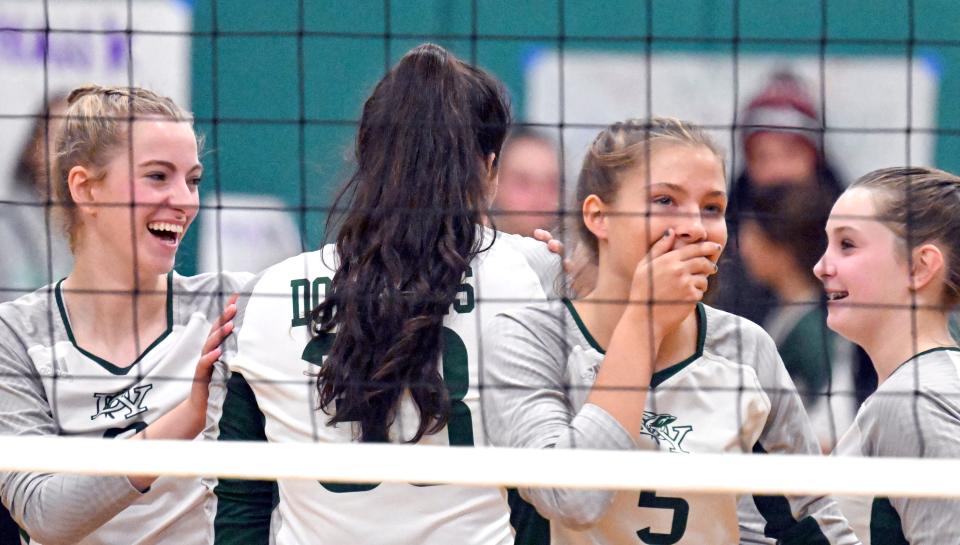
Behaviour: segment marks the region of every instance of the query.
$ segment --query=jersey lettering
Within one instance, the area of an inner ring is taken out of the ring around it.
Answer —
[[[105,416],[111,419],[116,418],[115,414],[125,408],[126,412],[123,416],[128,419],[145,412],[149,409],[143,405],[147,392],[153,388],[152,384],[145,384],[117,393],[94,393],[93,395],[96,400],[96,413],[90,417],[92,421],[101,416]]]
[[[317,277],[311,281],[306,278],[290,280],[292,311],[291,327],[297,327],[309,324],[312,310],[318,306],[321,299],[331,287],[333,281],[328,277]],[[456,298],[452,306],[453,310],[460,314],[471,313],[475,307],[475,294],[473,286],[465,280],[459,287]],[[472,268],[468,267],[465,273],[465,279],[473,278]]]
[[[312,311],[319,305],[320,298],[325,295],[332,283],[330,277],[317,277],[311,281],[306,278],[296,279],[290,281],[292,305],[292,314],[291,327],[296,327],[309,325]]]
[[[650,437],[659,445],[665,443],[668,447],[670,452],[675,452],[688,453],[682,448],[681,444],[688,433],[692,431],[693,427],[689,425],[683,426],[675,426],[674,423],[678,418],[669,414],[658,414],[648,411],[644,411],[641,433]]]
[[[465,280],[459,287],[457,297],[453,304],[453,309],[460,314],[465,314],[473,311],[475,307],[475,296],[473,286]],[[473,277],[472,267],[468,267],[465,273],[465,279]]]

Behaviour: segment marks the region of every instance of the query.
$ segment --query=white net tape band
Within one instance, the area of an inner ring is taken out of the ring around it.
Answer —
[[[412,482],[428,484],[458,484],[474,486],[533,486],[602,489],[687,491],[705,493],[735,493],[867,495],[899,497],[960,497],[960,460],[728,454],[668,454],[655,452],[534,449],[462,448],[372,444],[265,443],[197,441],[155,441],[36,437],[0,437],[0,471],[58,472],[76,474],[207,476],[255,479],[311,479],[335,482]]]

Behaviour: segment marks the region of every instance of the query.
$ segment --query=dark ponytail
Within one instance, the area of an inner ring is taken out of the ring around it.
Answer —
[[[323,302],[311,313],[315,335],[337,333],[316,381],[322,410],[332,415],[328,424],[358,422],[361,441],[385,441],[402,395],[408,388],[421,417],[413,442],[446,426],[450,404],[438,363],[442,352],[442,320],[453,302],[471,259],[482,249],[479,230],[489,199],[487,159],[491,153],[498,156],[509,124],[509,107],[502,85],[490,75],[464,63],[439,46],[428,44],[413,49],[380,81],[364,106],[356,142],[356,170],[334,202],[334,211],[346,204],[336,241],[340,265]]]

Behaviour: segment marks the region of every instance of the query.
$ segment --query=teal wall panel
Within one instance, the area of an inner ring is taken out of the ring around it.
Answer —
[[[524,67],[536,51],[558,47],[561,29],[565,51],[590,50],[645,51],[648,25],[653,28],[653,51],[732,51],[736,29],[743,40],[737,46],[743,54],[776,52],[791,55],[818,55],[822,37],[829,38],[823,50],[829,55],[907,55],[910,24],[904,0],[801,0],[786,2],[765,0],[566,0],[562,6],[555,0],[195,0],[192,105],[208,138],[204,190],[266,192],[279,196],[292,207],[308,206],[300,216],[311,247],[320,242],[326,215],[318,208],[326,207],[349,170],[347,161],[361,104],[385,69],[410,48],[429,39],[468,59],[473,58],[499,76],[510,90],[518,119],[524,115]],[[960,23],[960,3],[953,0],[914,0],[914,37],[941,43],[916,44],[912,51],[940,70],[941,84],[938,126],[960,129],[960,109],[952,97],[960,93],[960,43],[953,45]],[[943,168],[960,170],[960,137],[944,136],[937,141],[936,161]],[[189,236],[178,268],[190,273],[193,259]],[[850,44],[844,40],[887,40],[891,43]],[[475,42],[470,39],[474,26],[482,38]],[[385,41],[383,34],[388,25],[393,38]],[[301,40],[297,34],[302,25],[307,34]],[[307,118],[301,128],[300,109]],[[303,72],[298,71],[302,53]]]

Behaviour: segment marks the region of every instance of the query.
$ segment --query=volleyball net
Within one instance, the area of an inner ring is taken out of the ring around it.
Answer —
[[[621,119],[672,116],[699,124],[726,148],[732,199],[752,158],[743,150],[747,136],[765,129],[788,131],[822,163],[790,181],[791,172],[773,172],[768,180],[806,183],[830,193],[872,169],[896,165],[929,165],[960,172],[960,107],[951,98],[960,85],[950,74],[960,59],[960,45],[946,22],[960,17],[960,6],[888,0],[869,10],[838,0],[779,6],[757,1],[705,2],[608,1],[601,4],[560,0],[529,2],[363,2],[348,10],[329,2],[244,3],[242,7],[217,0],[74,3],[0,0],[0,121],[25,140],[30,123],[56,120],[40,99],[89,81],[150,87],[188,106],[208,144],[199,224],[180,249],[179,272],[257,270],[321,242],[334,191],[350,172],[347,157],[361,104],[378,79],[414,44],[433,41],[502,78],[512,94],[519,126],[538,131],[557,156],[550,206],[496,204],[495,223],[534,216],[573,246],[573,186],[586,148],[599,129]],[[945,459],[886,459],[736,454],[679,454],[565,449],[525,450],[358,444],[125,441],[0,436],[0,471],[210,476],[250,479],[317,479],[334,482],[405,482],[470,485],[672,490],[698,492],[960,497],[960,487],[942,476],[960,474],[960,461]],[[784,209],[798,195],[757,192],[731,222],[730,262],[721,262],[721,286],[707,302],[760,321],[794,359],[787,362],[825,451],[834,446],[873,387],[869,362],[855,347],[826,332],[818,294],[778,305],[756,279],[756,235],[795,240],[808,221],[825,221],[824,207]],[[49,212],[58,204],[13,183],[0,204],[16,255],[34,259],[35,269],[0,281],[1,296],[8,300],[59,279],[70,268],[56,252],[61,233]],[[13,164],[18,148],[8,142],[0,152],[0,162]],[[890,426],[916,426],[914,415]],[[730,399],[731,390],[718,389],[717,398]],[[39,227],[27,242],[27,226]],[[190,376],[169,378],[189,385]],[[783,226],[787,213],[797,225]]]
[[[786,455],[712,454],[676,455],[658,452],[557,449],[454,448],[438,446],[371,444],[148,441],[119,441],[115,444],[86,438],[2,437],[0,443],[6,451],[2,465],[4,471],[55,472],[88,475],[162,475],[180,477],[198,476],[258,480],[317,480],[341,483],[398,483],[447,484],[483,487],[536,487],[622,490],[663,490],[707,494],[821,495],[960,498],[955,482],[943,476],[954,474],[960,463],[953,459],[899,459]],[[105,456],[113,457],[108,468],[102,462]],[[70,456],[65,456],[60,447],[70,447]]]

